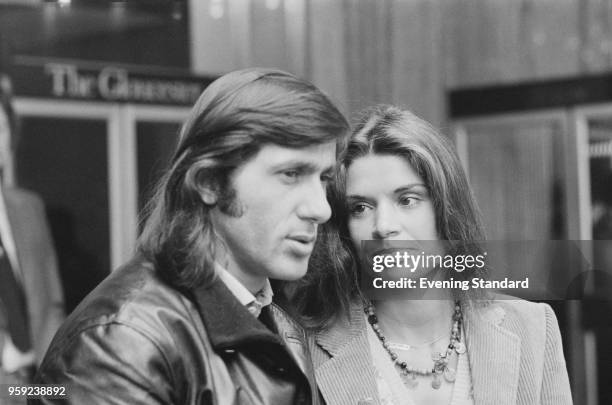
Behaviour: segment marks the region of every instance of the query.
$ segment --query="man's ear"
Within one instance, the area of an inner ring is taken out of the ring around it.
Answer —
[[[202,200],[205,204],[212,206],[216,204],[218,200],[218,194],[215,189],[209,184],[201,184],[198,188],[199,193]]]
[[[191,168],[187,174],[188,182],[191,183],[191,187],[195,188],[201,199],[206,205],[213,206],[218,202],[219,196],[218,185],[216,181],[212,179],[209,173],[207,173],[203,170],[198,170],[195,168]]]

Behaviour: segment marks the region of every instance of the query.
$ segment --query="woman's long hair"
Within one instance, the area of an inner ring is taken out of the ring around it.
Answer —
[[[437,231],[440,239],[447,241],[448,254],[478,255],[482,253],[480,242],[485,239],[481,218],[476,202],[458,157],[450,142],[428,123],[408,111],[389,105],[379,105],[363,111],[350,139],[346,151],[341,158],[338,179],[330,200],[334,214],[330,222],[321,228],[322,240],[315,247],[307,276],[293,295],[306,323],[313,328],[324,328],[346,312],[351,301],[360,298],[358,259],[348,231],[348,208],[344,196],[345,179],[347,170],[355,160],[371,154],[398,156],[405,159],[426,184],[434,207]],[[455,298],[463,301],[483,298],[479,289],[465,291],[453,290]],[[455,280],[471,277],[483,277],[486,273],[486,268],[472,272],[451,272]]]

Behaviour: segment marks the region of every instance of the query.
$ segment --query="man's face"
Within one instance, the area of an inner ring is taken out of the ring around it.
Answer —
[[[10,144],[10,129],[8,117],[3,108],[0,107],[0,174],[6,166],[10,163],[10,155],[11,151]]]
[[[229,185],[233,190],[234,199],[229,210],[220,208],[218,203],[211,211],[211,218],[215,230],[226,246],[225,255],[219,253],[217,260],[252,292],[260,290],[266,278],[286,280],[296,280],[306,273],[309,258],[316,238],[317,226],[331,218],[331,209],[326,198],[326,187],[331,177],[335,160],[335,142],[296,149],[267,144],[251,159],[235,170],[229,180]]]

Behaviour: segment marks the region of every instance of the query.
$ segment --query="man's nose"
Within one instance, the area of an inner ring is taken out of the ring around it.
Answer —
[[[303,199],[298,209],[298,215],[302,218],[318,224],[328,221],[331,216],[331,208],[327,199],[326,187],[318,181],[312,186],[306,189],[304,193]]]

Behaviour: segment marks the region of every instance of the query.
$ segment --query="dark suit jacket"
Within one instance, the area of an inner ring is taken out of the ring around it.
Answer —
[[[3,188],[2,192],[4,196],[7,213],[23,277],[24,289],[29,313],[32,339],[37,362],[41,361],[52,338],[64,319],[64,310],[62,289],[57,267],[57,260],[45,214],[44,206],[40,198],[31,192],[19,189]],[[0,328],[6,324],[0,313]],[[0,381],[2,376],[0,372]]]

